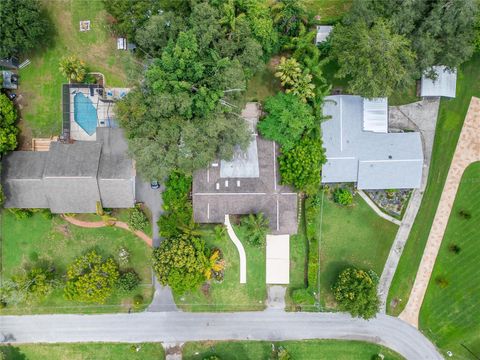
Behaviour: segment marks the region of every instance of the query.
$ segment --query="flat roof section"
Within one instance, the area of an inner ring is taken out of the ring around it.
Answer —
[[[290,245],[289,241],[290,239],[289,235],[267,235],[266,240],[266,284],[289,284],[289,273]]]

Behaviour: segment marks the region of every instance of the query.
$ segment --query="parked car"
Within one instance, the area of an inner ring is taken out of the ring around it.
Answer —
[[[14,93],[7,93],[7,97],[12,101],[18,96]]]
[[[157,181],[151,181],[151,185],[150,183],[152,189],[159,189],[160,187],[160,183]]]

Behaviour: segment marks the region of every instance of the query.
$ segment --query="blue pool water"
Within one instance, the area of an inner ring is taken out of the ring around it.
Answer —
[[[82,93],[77,93],[74,97],[74,118],[80,127],[91,136],[91,135],[95,134],[97,126],[98,121],[96,108],[93,105],[92,101]]]

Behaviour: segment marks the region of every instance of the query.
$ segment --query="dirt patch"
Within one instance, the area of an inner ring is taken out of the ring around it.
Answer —
[[[20,134],[18,138],[18,146],[17,150],[28,151],[32,150],[32,136],[33,138],[32,130],[29,125],[25,121],[21,119],[18,123],[18,126],[20,130]]]
[[[56,232],[61,234],[66,238],[70,238],[71,236],[71,232],[68,224],[59,224],[61,225],[56,225],[54,229],[55,231]]]

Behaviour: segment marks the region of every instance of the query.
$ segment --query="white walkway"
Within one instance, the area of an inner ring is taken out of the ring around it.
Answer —
[[[230,238],[237,248],[239,254],[240,262],[240,283],[246,283],[246,254],[243,246],[241,242],[236,235],[231,224],[229,219],[229,215],[225,215],[225,223],[227,230],[228,234]]]

